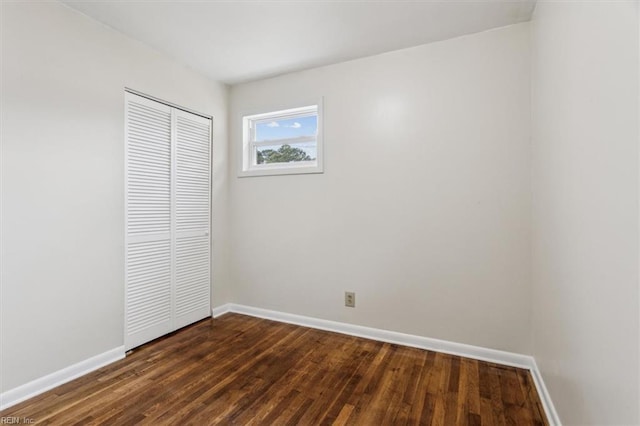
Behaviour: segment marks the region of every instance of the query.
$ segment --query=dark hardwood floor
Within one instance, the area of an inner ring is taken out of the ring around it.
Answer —
[[[207,319],[137,349],[124,359],[1,412],[0,417],[11,416],[31,419],[38,424],[98,424],[121,425],[143,424],[200,425],[214,424],[315,425],[321,424],[380,425],[547,425],[540,401],[528,371],[469,359],[234,314],[228,314],[214,320]]]

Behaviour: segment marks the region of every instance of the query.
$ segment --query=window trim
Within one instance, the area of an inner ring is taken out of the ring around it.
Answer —
[[[291,105],[281,105],[276,108],[262,108],[258,110],[243,112],[240,117],[242,144],[239,151],[238,177],[249,177],[282,175],[323,173],[323,109],[322,98],[307,102],[301,102]],[[308,110],[314,106],[317,110],[317,134],[315,138],[308,136],[277,140],[279,142],[288,141],[291,146],[316,139],[316,161],[302,161],[294,163],[277,163],[254,165],[255,147],[259,146],[274,145],[273,141],[264,141],[252,142],[255,126],[248,131],[248,121],[257,123],[287,118],[305,117],[312,115]],[[294,112],[299,109],[299,113]]]

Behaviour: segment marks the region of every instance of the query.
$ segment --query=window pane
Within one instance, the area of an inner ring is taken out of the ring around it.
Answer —
[[[266,122],[258,122],[256,125],[255,141],[263,141],[281,139],[292,138],[306,136],[315,136],[317,132],[317,114],[311,116],[274,120]]]
[[[315,142],[306,142],[301,144],[289,145],[278,145],[257,147],[255,156],[256,164],[291,163],[292,162],[308,161],[312,161],[316,159],[317,146]]]

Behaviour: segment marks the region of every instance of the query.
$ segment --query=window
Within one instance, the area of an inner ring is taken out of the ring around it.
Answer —
[[[287,174],[322,173],[322,149],[320,103],[313,105],[245,116],[243,118],[243,148],[241,176],[253,176]]]

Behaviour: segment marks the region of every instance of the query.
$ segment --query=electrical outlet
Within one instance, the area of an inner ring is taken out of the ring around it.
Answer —
[[[355,292],[345,292],[345,306],[355,308]]]

